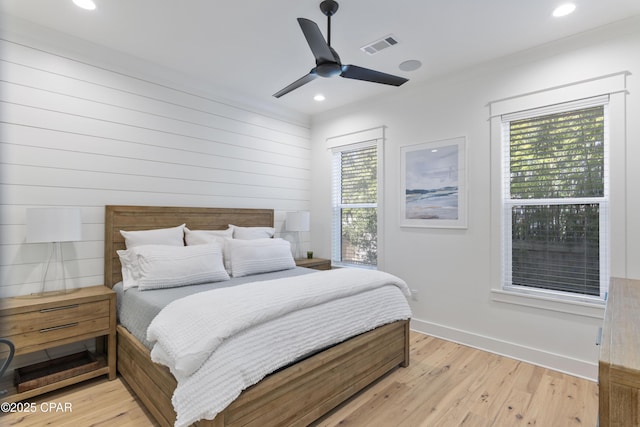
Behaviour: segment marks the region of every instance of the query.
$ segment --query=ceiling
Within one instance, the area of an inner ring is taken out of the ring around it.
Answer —
[[[362,99],[398,91],[409,91],[422,81],[608,24],[640,13],[640,0],[572,0],[578,6],[574,14],[561,18],[553,18],[550,13],[565,0],[424,0],[339,0],[340,8],[332,20],[332,45],[344,62],[410,78],[409,82],[399,88],[341,78],[317,79],[277,100],[271,95],[306,74],[316,64],[295,18],[302,17],[315,21],[326,36],[326,18],[319,9],[320,0],[237,0],[231,1],[197,0],[95,0],[97,10],[87,11],[76,7],[71,0],[0,0],[3,25],[11,25],[17,17],[174,69],[215,88],[221,86],[249,97],[260,104],[311,115]],[[399,43],[374,55],[363,53],[360,47],[392,33]],[[417,59],[424,65],[416,71],[402,72],[398,67],[402,61]],[[326,101],[317,102],[312,99],[317,92],[326,95]]]

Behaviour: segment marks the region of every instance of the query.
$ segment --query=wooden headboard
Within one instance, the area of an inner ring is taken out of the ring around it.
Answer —
[[[105,212],[105,249],[104,254],[105,262],[104,285],[110,288],[122,280],[120,259],[115,251],[125,249],[124,239],[119,231],[141,230],[174,227],[185,223],[187,227],[193,230],[211,230],[226,229],[230,223],[239,226],[261,226],[274,227],[274,209],[250,209],[191,207],[122,206],[121,206],[107,205]]]

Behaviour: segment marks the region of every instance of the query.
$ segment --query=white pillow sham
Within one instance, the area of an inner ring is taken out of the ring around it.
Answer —
[[[284,239],[278,238],[264,238],[248,240],[234,239],[227,240],[226,245],[225,252],[229,260],[232,277],[240,277],[260,273],[290,269],[295,268],[295,262],[292,255],[290,243]]]
[[[233,231],[233,238],[238,239],[247,240],[265,238],[270,238],[274,236],[275,232],[275,227],[243,227],[237,226],[230,224],[229,226]]]
[[[158,229],[131,231],[120,230],[121,235],[124,236],[126,248],[129,249],[137,246],[148,245],[184,246],[184,232],[185,224],[175,227]]]
[[[223,244],[225,238],[233,238],[233,228],[230,227],[225,230],[191,230],[184,226],[185,239],[186,245],[194,245],[205,244],[213,242],[217,242]]]
[[[216,242],[221,245],[223,252],[223,260],[225,268],[229,274],[231,272],[228,257],[226,253],[226,240],[232,238],[233,234],[233,228],[230,227],[225,230],[191,230],[185,227],[185,241],[187,245],[196,245]]]
[[[158,289],[229,280],[230,278],[224,267],[222,259],[222,247],[216,243],[211,244],[179,247],[162,245],[146,245],[137,247],[124,251],[118,251],[123,268],[123,285],[124,289],[135,286],[142,290]]]
[[[137,257],[137,252],[146,246],[139,246],[130,249],[117,251],[120,260],[122,273],[123,289],[126,290],[130,288],[138,286],[139,272]]]

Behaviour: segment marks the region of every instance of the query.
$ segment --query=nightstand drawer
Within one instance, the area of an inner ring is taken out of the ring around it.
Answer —
[[[47,345],[51,347],[56,345],[55,341],[62,340],[66,342],[85,335],[88,337],[102,335],[108,333],[110,326],[110,321],[109,317],[103,317],[84,321],[71,321],[67,323],[46,326],[36,331],[14,335],[10,337],[14,344],[16,349],[16,354],[27,353],[33,351],[33,347],[41,345]]]
[[[45,329],[49,329],[99,318],[108,318],[109,314],[109,300],[80,304],[62,304],[36,311],[31,311],[0,318],[0,336],[6,337],[33,332],[39,332]]]
[[[296,266],[301,267],[309,268],[319,270],[332,270],[331,260],[327,259],[319,258],[302,258],[300,259],[295,259]]]

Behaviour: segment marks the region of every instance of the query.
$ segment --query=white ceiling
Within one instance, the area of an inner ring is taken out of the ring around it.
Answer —
[[[565,0],[341,0],[338,12],[332,19],[332,44],[345,64],[353,64],[409,78],[409,82],[399,88],[341,78],[318,79],[276,100],[272,94],[309,72],[314,65],[314,59],[295,18],[304,17],[315,21],[326,36],[326,18],[319,9],[320,0],[133,0],[94,0],[98,8],[92,12],[79,9],[69,0],[0,0],[3,23],[8,25],[14,16],[181,71],[195,79],[211,83],[212,87],[223,86],[250,96],[259,102],[311,115],[365,98],[395,91],[407,91],[424,80],[605,25],[640,13],[640,0],[573,0],[578,7],[573,14],[563,18],[552,18],[551,11]],[[400,44],[372,56],[363,53],[359,47],[392,33]],[[402,72],[397,65],[408,59],[418,59],[424,64],[418,71]],[[316,93],[323,93],[327,99],[321,103],[311,100]]]

